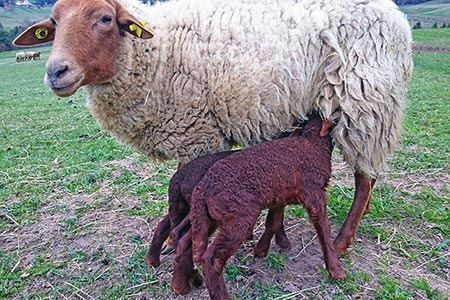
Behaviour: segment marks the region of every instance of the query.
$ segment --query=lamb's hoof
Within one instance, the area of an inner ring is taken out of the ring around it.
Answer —
[[[174,252],[175,249],[173,247],[166,244],[167,245],[164,245],[161,251],[161,254],[165,255],[172,254],[170,253]]]
[[[195,273],[197,274],[193,274],[192,278],[191,283],[194,288],[199,288],[203,287],[203,279],[201,275],[197,272]]]
[[[191,289],[189,284],[188,282],[184,282],[179,284],[176,282],[172,282],[172,287],[175,292],[176,293],[180,295],[185,295],[189,293]]]
[[[336,253],[340,256],[342,256],[346,254],[348,246],[352,243],[353,239],[352,238],[350,242],[348,242],[338,236],[333,242]]]
[[[346,278],[346,272],[341,268],[337,268],[334,270],[330,270],[329,273],[332,278],[336,280],[342,280]]]
[[[263,258],[267,257],[267,255],[268,251],[266,250],[262,250],[256,249],[256,248],[255,246],[254,251],[255,256],[260,257],[258,258]]]
[[[150,254],[148,252],[145,257],[145,260],[148,266],[151,267],[158,267],[160,265],[160,261],[159,257],[154,257]]]
[[[286,236],[280,237],[276,236],[275,240],[277,245],[282,249],[286,250],[290,250],[292,247],[292,245],[290,241]]]

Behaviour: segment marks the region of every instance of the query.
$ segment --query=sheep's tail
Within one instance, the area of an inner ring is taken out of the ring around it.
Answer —
[[[209,229],[211,222],[208,212],[205,193],[204,194],[203,189],[197,186],[194,190],[191,197],[191,209],[190,216],[191,220],[192,240],[192,252],[194,265],[194,269],[203,264],[203,256],[207,248],[208,242],[209,233]]]

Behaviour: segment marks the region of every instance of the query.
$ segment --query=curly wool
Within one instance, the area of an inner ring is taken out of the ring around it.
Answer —
[[[87,85],[88,105],[93,115],[103,127],[123,142],[132,146],[149,157],[160,159],[175,159],[186,162],[198,156],[229,149],[236,144],[247,146],[276,138],[283,131],[290,131],[297,120],[305,120],[308,112],[319,109],[324,119],[333,119],[337,122],[332,134],[335,145],[341,149],[347,163],[356,171],[371,177],[379,175],[399,139],[407,86],[413,67],[411,52],[411,35],[408,23],[391,0],[321,0],[229,0],[206,0],[171,1],[152,6],[142,5],[133,0],[121,0],[132,14],[146,22],[155,37],[149,40],[140,40],[125,34],[119,47],[117,73],[111,80],[100,85]]]

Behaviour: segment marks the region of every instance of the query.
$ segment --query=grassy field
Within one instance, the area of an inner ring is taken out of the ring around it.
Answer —
[[[43,85],[44,65],[49,48],[39,48],[43,53],[43,60],[15,63],[15,52],[0,52],[0,71],[2,82],[0,99],[0,299],[176,299],[170,285],[173,255],[163,256],[161,267],[148,269],[143,259],[156,224],[167,209],[167,184],[176,167],[176,162],[155,163],[119,144],[99,128],[85,107],[85,93],[81,91],[68,98],[57,98]],[[450,299],[450,294],[450,102],[450,54],[414,53],[415,69],[409,91],[402,143],[393,158],[389,171],[378,180],[373,196],[371,213],[363,218],[355,244],[342,259],[349,277],[339,282],[328,279],[315,234],[302,209],[294,206],[287,210],[286,229],[295,246],[289,251],[281,251],[274,244],[267,259],[255,259],[252,254],[253,241],[248,242],[229,263],[225,274],[228,289],[235,299]],[[342,223],[351,203],[353,192],[352,176],[336,154],[332,184],[329,189],[329,212],[335,234]],[[415,42],[423,44],[450,44],[449,31],[414,31]],[[182,299],[208,299],[205,289],[194,291]],[[256,238],[261,231],[261,223],[255,231]]]
[[[13,27],[24,23],[28,23],[32,21],[39,21],[47,18],[51,10],[51,7],[43,7],[38,9],[22,7],[18,7],[14,6],[9,8],[0,8],[0,23],[2,23],[5,28],[13,28]]]
[[[436,47],[445,47],[450,49],[450,28],[437,28],[433,29],[422,29],[414,30],[414,41],[415,45],[427,46]]]

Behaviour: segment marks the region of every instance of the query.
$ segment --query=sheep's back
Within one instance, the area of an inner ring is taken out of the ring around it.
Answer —
[[[357,171],[374,176],[381,172],[384,163],[398,140],[407,84],[412,68],[410,49],[411,38],[407,23],[389,0],[364,1],[352,0],[318,1],[314,0],[208,1],[193,0],[189,1],[170,1],[135,13],[146,20],[156,37],[146,42],[125,37],[120,60],[120,73],[111,81],[115,87],[99,91],[89,88],[91,110],[101,125],[121,140],[153,158],[168,159],[175,158],[185,162],[198,156],[228,149],[235,143],[248,146],[278,137],[282,131],[292,131],[291,126],[298,120],[304,120],[310,111],[319,109],[324,118],[339,120],[333,134],[336,145],[341,148],[347,162]],[[128,74],[134,74],[131,82]]]
[[[299,138],[287,138],[257,145],[223,159],[212,166],[205,175],[196,188],[201,189],[203,194],[202,198],[221,202],[225,205],[230,205],[234,202],[241,202],[239,195],[245,193],[252,195],[260,208],[274,207],[291,203],[298,203],[298,199],[310,193],[314,193],[325,188],[328,183],[331,172],[331,158],[329,152],[320,150],[305,139]]]

